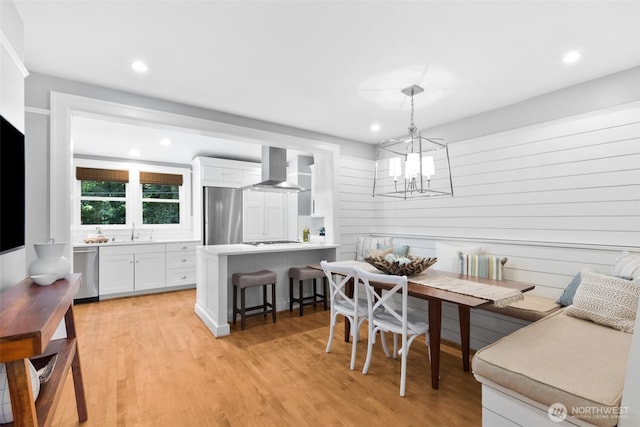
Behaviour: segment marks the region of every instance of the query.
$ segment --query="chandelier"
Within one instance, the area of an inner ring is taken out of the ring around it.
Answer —
[[[453,190],[448,149],[446,141],[441,138],[426,138],[421,135],[414,123],[414,96],[423,92],[423,88],[417,85],[412,85],[400,91],[411,98],[411,118],[407,135],[400,138],[386,140],[379,143],[375,171],[372,196],[380,196],[400,198],[405,199],[423,197],[453,196]]]

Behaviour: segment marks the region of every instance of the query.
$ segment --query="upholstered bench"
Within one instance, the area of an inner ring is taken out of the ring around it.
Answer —
[[[542,319],[560,310],[562,306],[552,299],[526,294],[525,292],[523,300],[510,304],[505,307],[499,308],[494,307],[492,303],[478,308],[480,309],[508,316],[528,321],[534,322]]]
[[[497,420],[489,421],[490,417],[499,417],[503,425],[557,425],[548,418],[549,406],[562,403],[568,412],[567,421],[580,425],[614,426],[617,422],[624,384],[628,356],[633,335],[586,320],[566,315],[560,311],[523,328],[476,352],[472,362],[473,374],[483,386],[483,413],[484,425],[494,425]],[[508,424],[505,419],[514,423]]]

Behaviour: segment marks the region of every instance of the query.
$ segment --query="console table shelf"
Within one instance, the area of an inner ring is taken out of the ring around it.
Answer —
[[[73,311],[73,299],[80,286],[81,274],[71,274],[49,286],[38,286],[27,278],[1,294],[0,303],[0,362],[6,364],[8,381],[14,418],[14,422],[3,426],[47,426],[51,424],[69,369],[72,373],[79,422],[87,421],[87,409],[78,351]],[[42,384],[37,399],[33,401],[28,365],[25,360],[53,355],[58,354],[57,362],[49,380]],[[66,328],[66,338],[51,340],[58,326],[64,317]]]

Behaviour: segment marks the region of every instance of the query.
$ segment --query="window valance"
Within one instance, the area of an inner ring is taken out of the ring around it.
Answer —
[[[169,174],[149,172],[144,172],[140,171],[140,183],[143,184],[173,185],[181,186],[183,183],[183,176],[178,174]]]
[[[76,170],[76,179],[79,180],[105,181],[118,182],[122,182],[129,183],[129,171],[125,170],[102,169],[77,167]]]

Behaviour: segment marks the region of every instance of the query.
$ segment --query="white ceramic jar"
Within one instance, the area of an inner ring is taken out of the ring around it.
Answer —
[[[69,260],[63,256],[66,243],[35,243],[34,246],[38,258],[31,263],[28,268],[28,272],[29,276],[48,274],[56,274],[57,279],[60,279],[70,273],[71,269],[71,264]]]

